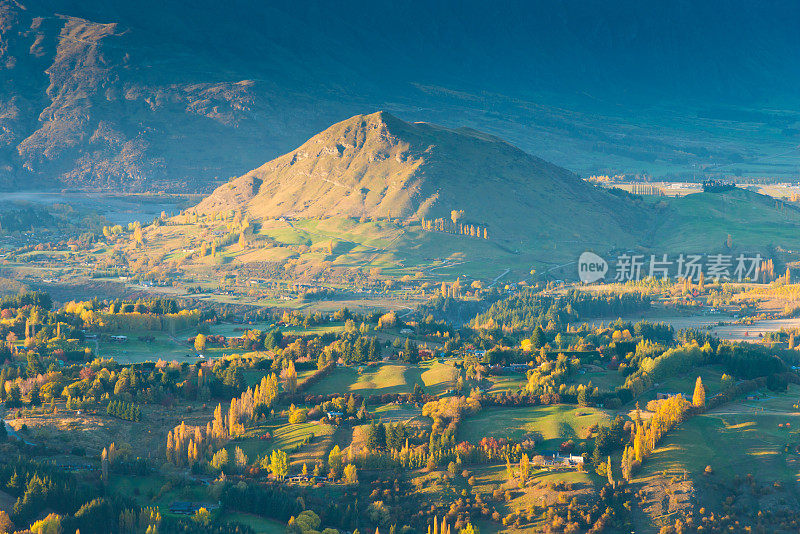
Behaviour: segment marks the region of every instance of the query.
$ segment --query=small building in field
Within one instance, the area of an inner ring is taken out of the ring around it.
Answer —
[[[563,455],[558,454],[557,456],[562,459],[565,463],[569,463],[571,465],[583,465],[584,459],[582,455],[575,455],[573,454]]]
[[[202,508],[211,511],[219,508],[219,504],[209,503],[203,503],[184,501],[175,501],[170,505],[169,510],[171,513],[179,515],[193,515]]]
[[[556,465],[576,467],[584,464],[584,459],[582,455],[564,454],[558,451],[547,453],[544,456],[544,465]]]
[[[170,506],[169,511],[174,514],[187,515],[191,515],[195,513],[194,507],[192,503],[187,501],[174,501]]]

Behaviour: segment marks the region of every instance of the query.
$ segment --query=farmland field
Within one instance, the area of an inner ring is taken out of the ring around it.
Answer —
[[[527,380],[523,374],[515,374],[513,375],[491,375],[487,378],[492,384],[488,391],[494,393],[504,391],[511,392],[515,392],[520,390],[524,390],[527,383]]]
[[[194,361],[197,351],[187,343],[182,342],[163,333],[153,333],[154,341],[150,342],[139,341],[135,336],[129,336],[127,341],[122,342],[98,341],[99,356],[106,358],[111,358],[120,363],[139,363],[150,360],[154,362],[160,359],[167,361],[176,360],[180,362],[187,361]],[[221,354],[221,350],[210,348],[205,352]],[[95,347],[94,343],[87,340],[87,346],[91,348]]]
[[[569,378],[567,385],[576,384],[583,384],[589,386],[598,388],[602,391],[613,391],[616,387],[621,386],[624,382],[624,378],[618,371],[604,369],[597,366],[586,366]]]

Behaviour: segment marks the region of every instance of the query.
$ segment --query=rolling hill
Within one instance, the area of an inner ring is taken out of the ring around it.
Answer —
[[[724,247],[729,234],[735,250],[758,251],[766,257],[772,257],[776,248],[800,249],[800,209],[796,204],[776,200],[771,197],[743,189],[736,189],[725,193],[698,193],[670,200],[665,207],[656,210],[654,229],[652,235],[653,246],[664,252],[717,252]]]
[[[241,211],[253,219],[286,217],[292,219],[325,218],[399,218],[405,221],[440,218],[450,221],[452,210],[464,210],[462,222],[487,228],[492,240],[518,250],[539,243],[593,243],[602,248],[632,245],[635,241],[634,223],[646,214],[631,203],[587,183],[569,171],[528,154],[498,138],[469,129],[452,129],[426,123],[407,123],[385,112],[356,116],[331,126],[296,149],[218,188],[193,210],[200,215],[214,215],[232,210]]]

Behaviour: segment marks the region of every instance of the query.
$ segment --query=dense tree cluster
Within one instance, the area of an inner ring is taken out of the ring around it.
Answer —
[[[138,405],[133,403],[120,400],[113,400],[109,402],[106,411],[108,415],[130,421],[141,421],[142,418],[141,413],[141,407]]]
[[[191,466],[204,459],[212,459],[214,452],[229,440],[243,433],[246,425],[265,416],[278,398],[279,388],[276,376],[272,374],[262,378],[261,382],[255,386],[247,389],[238,397],[232,398],[227,413],[223,415],[222,405],[218,404],[215,410],[213,419],[204,426],[190,427],[183,422],[168,433],[166,444],[167,460],[176,464]]]
[[[593,317],[610,316],[620,316],[649,308],[651,303],[650,297],[638,293],[606,294],[598,294],[574,290],[562,296],[543,295],[530,288],[526,288],[494,303],[486,312],[477,315],[471,324],[475,327],[491,329],[505,326],[514,331],[531,331],[539,327],[550,329],[558,328],[570,322]]]

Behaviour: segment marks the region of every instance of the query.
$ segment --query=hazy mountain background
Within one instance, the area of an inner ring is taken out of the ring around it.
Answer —
[[[504,138],[526,151],[578,173],[647,172],[658,175],[690,176],[705,172],[789,176],[797,173],[800,129],[796,87],[800,81],[800,4],[794,2],[733,0],[716,2],[662,1],[408,2],[244,1],[0,0],[0,185],[4,190],[66,187],[147,190],[205,191],[296,147],[331,124],[357,114],[386,109],[405,121],[429,121],[451,127],[468,126]]]

